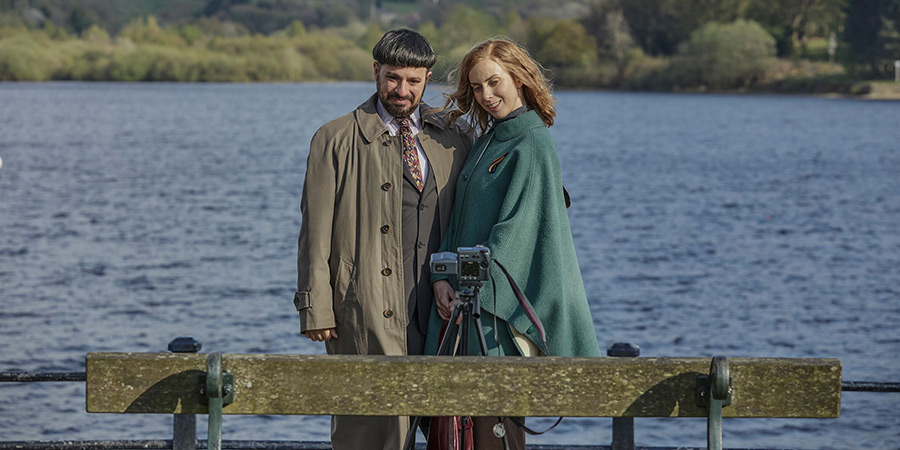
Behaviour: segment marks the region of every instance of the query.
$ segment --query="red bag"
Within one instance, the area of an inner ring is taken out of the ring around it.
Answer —
[[[456,416],[452,417],[432,417],[427,440],[427,450],[474,450],[473,431],[473,424],[471,418],[465,421],[465,449],[461,448],[461,444],[459,440],[460,431],[463,427],[463,418]]]

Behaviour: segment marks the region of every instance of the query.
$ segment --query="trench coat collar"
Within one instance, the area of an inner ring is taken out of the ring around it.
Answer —
[[[530,110],[512,119],[501,122],[494,127],[494,135],[493,139],[500,141],[507,141],[531,129],[542,127],[547,127],[535,110]]]
[[[379,115],[376,108],[377,94],[374,94],[358,107],[354,112],[354,116],[357,121],[363,136],[369,144],[389,131]],[[445,129],[447,125],[443,116],[436,113],[436,109],[422,102],[420,104],[420,111],[422,123],[422,132],[426,131],[428,125],[435,126],[441,130]]]

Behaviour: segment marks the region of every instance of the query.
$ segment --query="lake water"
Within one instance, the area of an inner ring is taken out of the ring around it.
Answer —
[[[841,358],[845,380],[900,381],[900,103],[780,96],[688,95],[559,91],[559,118],[551,130],[558,143],[565,183],[574,200],[569,216],[601,346],[622,340],[639,344],[643,356],[748,356]],[[309,140],[320,124],[352,109],[373,92],[373,84],[2,84],[0,91],[0,371],[82,371],[87,351],[158,352],[177,336],[192,335],[203,342],[203,352],[319,354],[324,348],[300,337],[293,304],[300,195]],[[171,437],[171,415],[88,415],[84,410],[84,386],[79,383],[4,383],[0,385],[0,440],[166,439]],[[900,445],[900,394],[844,393],[840,419],[725,420],[724,443],[729,447],[896,448]],[[225,417],[225,439],[328,440],[328,419],[323,417]],[[706,446],[704,419],[637,419],[637,444]],[[531,443],[610,444],[610,419],[567,419],[559,428]],[[534,419],[540,428],[550,419]]]

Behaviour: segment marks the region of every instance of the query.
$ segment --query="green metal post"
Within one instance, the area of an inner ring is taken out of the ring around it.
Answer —
[[[209,399],[208,408],[209,423],[208,430],[208,450],[221,450],[222,434],[222,423],[223,407],[233,402],[234,385],[232,373],[222,371],[222,358],[220,353],[209,354],[207,361],[206,394]]]
[[[709,384],[700,390],[701,399],[705,398],[708,402],[708,450],[722,450],[722,408],[731,404],[732,382],[726,357],[718,356],[712,359],[709,378],[705,381]],[[705,380],[700,379],[701,386]]]
[[[222,411],[223,403],[221,359],[221,353],[209,354],[207,362],[206,392],[208,399],[208,450],[221,450],[222,420]]]
[[[708,426],[707,435],[708,433],[708,450],[722,450],[722,400],[712,399],[711,398],[709,407]]]

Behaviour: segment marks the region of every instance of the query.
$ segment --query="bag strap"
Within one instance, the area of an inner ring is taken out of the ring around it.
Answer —
[[[498,260],[494,259],[494,261],[502,271],[506,277],[520,305],[537,329],[544,348],[545,355],[550,356],[546,335],[545,329],[541,321],[533,307],[525,295],[518,286],[515,281],[502,264]]]
[[[554,429],[560,424],[564,417],[558,417],[555,423],[545,430],[541,431],[536,431],[530,428],[525,425],[524,420],[520,422],[517,417],[509,417],[507,418],[517,426],[523,429],[527,433],[531,435],[541,435],[546,433]]]
[[[550,356],[547,342],[545,329],[536,312],[530,302],[503,265],[499,261],[495,259],[493,261],[497,264],[506,277],[520,305],[527,315],[538,331],[547,356]],[[544,431],[536,431],[526,426],[523,420],[520,422],[516,417],[508,417],[516,426],[521,428],[527,433],[533,435],[541,435],[557,427],[563,419],[563,417],[559,417],[556,422]]]

